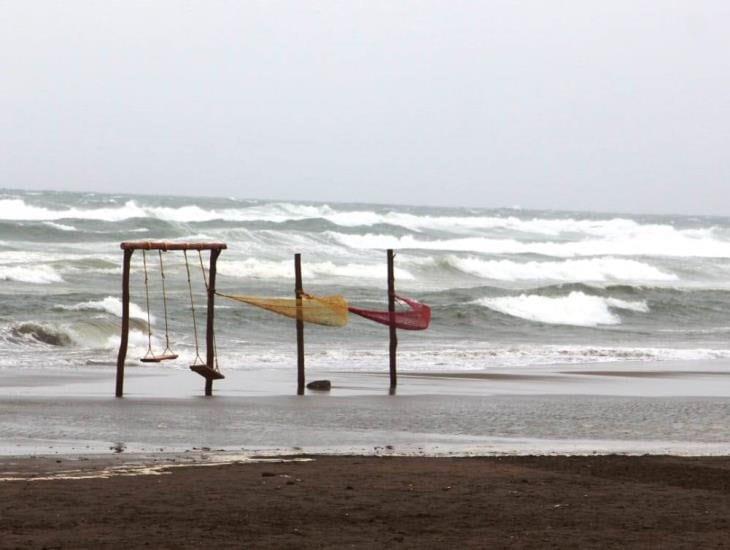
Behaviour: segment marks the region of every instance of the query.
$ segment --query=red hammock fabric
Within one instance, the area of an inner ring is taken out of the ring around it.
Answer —
[[[367,310],[350,306],[348,308],[349,311],[368,319],[388,326],[393,325],[397,328],[407,330],[422,330],[427,329],[430,323],[431,315],[431,309],[430,307],[415,300],[396,295],[396,299],[410,307],[410,311],[397,311],[393,313],[386,311]]]

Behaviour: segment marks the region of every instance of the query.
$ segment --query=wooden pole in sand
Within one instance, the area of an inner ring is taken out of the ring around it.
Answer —
[[[396,362],[397,340],[397,336],[395,324],[395,294],[394,271],[394,253],[392,249],[387,249],[388,276],[388,301],[390,346],[389,344],[390,374],[390,391],[395,390],[397,383]]]
[[[128,345],[129,321],[129,312],[130,294],[129,285],[131,258],[133,253],[133,249],[124,249],[124,256],[123,264],[122,299],[123,304],[122,313],[122,322],[120,347],[118,353],[116,379],[116,397],[123,397],[124,375],[124,369]]]
[[[206,363],[208,368],[212,370],[215,369],[215,353],[214,326],[216,265],[217,259],[221,252],[221,249],[211,249],[210,254],[207,305],[206,349]],[[212,396],[213,378],[206,377],[205,388],[205,396]]]
[[[304,395],[305,380],[304,363],[304,329],[302,309],[302,296],[303,290],[301,268],[301,254],[297,253],[295,256],[295,292],[297,312],[296,326],[297,340],[297,395]]]

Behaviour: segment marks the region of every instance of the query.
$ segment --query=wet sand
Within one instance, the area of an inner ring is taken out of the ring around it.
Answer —
[[[632,457],[515,457],[488,458],[316,457],[310,462],[232,464],[212,467],[181,467],[155,470],[154,475],[120,475],[105,479],[90,479],[0,482],[0,548],[201,548],[384,548],[504,548],[651,548],[727,548],[730,528],[730,458]],[[27,459],[11,461],[5,460],[0,468],[21,477],[53,473],[68,467],[70,463]],[[103,467],[104,461],[89,466],[88,471]]]
[[[712,376],[726,378],[730,378],[730,371],[663,370],[659,369],[635,370],[618,369],[616,370],[581,370],[559,371],[551,375],[517,374],[498,372],[460,372],[456,373],[450,372],[408,373],[401,374],[407,378],[437,378],[503,381],[520,381],[524,382],[545,381],[556,381],[557,375],[576,376],[589,376],[631,378],[654,378],[658,379],[675,378],[691,378]]]
[[[114,399],[114,368],[102,367],[0,371],[0,455],[59,455],[125,452],[182,452],[200,446],[242,452],[373,454],[377,447],[393,446],[398,454],[446,456],[458,455],[628,453],[638,454],[713,455],[730,454],[730,383],[723,383],[730,369],[724,361],[698,363],[614,364],[585,373],[586,365],[495,369],[477,372],[402,373],[396,395],[389,395],[386,372],[342,372],[307,370],[308,379],[331,378],[333,390],[296,396],[295,370],[261,368],[226,372],[226,379],[216,383],[213,398],[202,397],[202,378],[186,370],[160,367],[128,368],[124,399]]]

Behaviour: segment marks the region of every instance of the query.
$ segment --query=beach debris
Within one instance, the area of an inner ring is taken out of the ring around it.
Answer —
[[[311,382],[306,385],[307,389],[318,391],[331,391],[331,380],[317,380]]]

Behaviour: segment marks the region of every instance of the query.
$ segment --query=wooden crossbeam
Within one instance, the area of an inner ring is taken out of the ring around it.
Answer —
[[[121,250],[161,250],[165,251],[188,250],[222,250],[227,249],[227,244],[220,242],[187,242],[165,241],[125,241],[120,244]]]

